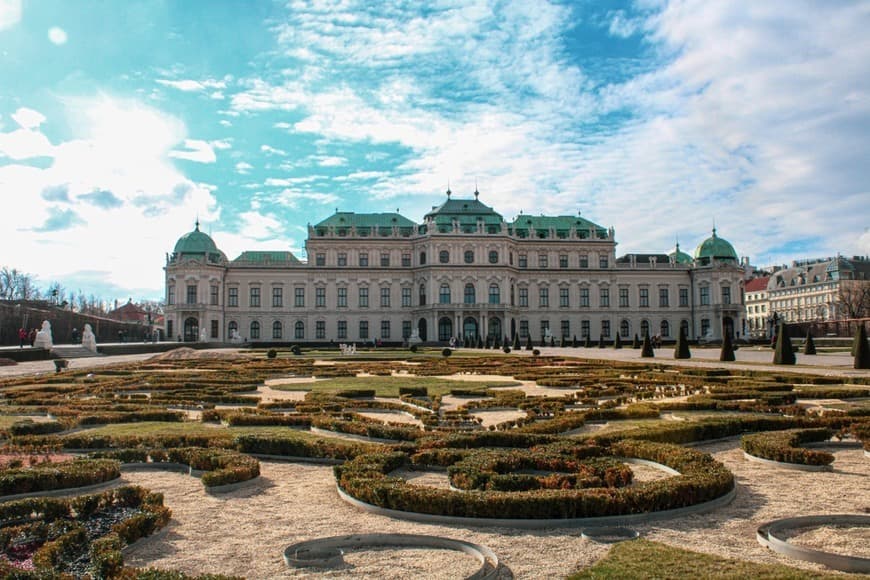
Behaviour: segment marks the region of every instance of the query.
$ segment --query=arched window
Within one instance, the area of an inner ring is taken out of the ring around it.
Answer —
[[[419,287],[419,305],[421,306],[426,305],[426,295],[425,286],[426,285],[422,284]]]
[[[420,252],[419,259],[420,266],[421,265],[425,265],[426,263],[426,253],[424,252]]]
[[[464,288],[464,304],[474,304],[476,301],[476,297],[475,286],[471,283],[467,283]]]
[[[449,262],[449,252],[446,250],[441,250],[439,253],[439,262],[443,264],[445,264]]]
[[[500,304],[500,287],[494,283],[489,286],[489,304]]]
[[[230,321],[228,324],[228,337],[233,339],[238,332],[238,323],[235,321]]]
[[[468,264],[470,264],[474,262],[474,252],[471,250],[466,250],[464,253],[464,262]]]
[[[443,317],[439,319],[438,326],[438,331],[439,341],[449,341],[452,336],[453,331],[452,326],[452,322],[451,318],[447,317]]]
[[[670,335],[670,325],[668,321],[667,320],[663,320],[660,325],[660,335],[663,337],[669,337]]]
[[[295,339],[304,339],[305,332],[304,329],[304,323],[301,321],[297,321],[295,324]]]
[[[630,324],[628,320],[623,319],[620,324],[620,337],[626,338],[630,336]]]
[[[649,327],[649,322],[646,320],[642,320],[641,325],[641,336],[645,336],[650,333],[649,332],[650,328]]]
[[[494,250],[493,250],[488,253],[489,263],[494,264],[498,263],[498,252]]]
[[[272,339],[282,339],[282,325],[280,321],[274,321],[272,328]]]
[[[444,304],[449,304],[451,301],[451,297],[450,288],[448,284],[445,283],[440,285],[439,292],[439,303]]]
[[[260,325],[258,321],[253,321],[250,325],[250,336],[251,340],[260,338]]]

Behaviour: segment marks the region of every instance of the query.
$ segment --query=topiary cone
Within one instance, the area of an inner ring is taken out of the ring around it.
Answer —
[[[786,332],[785,324],[781,323],[778,328],[777,333],[777,339],[773,364],[786,365],[792,365],[796,364],[796,358],[789,338]]]
[[[516,333],[514,334],[513,349],[519,351],[521,347],[521,345],[519,335],[520,334]]]
[[[648,331],[644,336],[641,348],[641,358],[654,358],[654,351],[650,339]]]
[[[640,349],[641,347],[641,342],[638,336],[635,332],[632,344],[632,348],[635,349]]]
[[[576,335],[573,335],[572,345],[572,348],[576,348],[579,346]]]
[[[802,354],[806,355],[816,355],[816,349],[813,338],[809,329],[808,328],[806,339],[804,343]]]
[[[863,323],[860,323],[855,339],[856,341],[856,352],[854,358],[854,369],[870,369],[870,346],[868,343],[865,329]]]
[[[724,336],[720,353],[720,362],[732,362],[736,360],[735,357],[733,346],[730,336],[730,334],[726,332]]]
[[[591,336],[587,334],[585,337],[584,342],[584,348],[591,348],[592,346],[591,340]]]
[[[684,328],[681,325],[674,353],[674,359],[690,359],[691,355],[688,342]]]
[[[526,349],[527,351],[531,351],[534,349],[530,333],[527,338]]]
[[[602,333],[599,338],[598,348],[605,348],[605,339]]]
[[[615,338],[614,341],[613,348],[616,349],[622,349],[622,344],[621,339],[619,333],[617,333]]]
[[[567,346],[566,343],[566,339],[564,335],[563,334],[560,340],[560,346],[561,348],[565,348]]]

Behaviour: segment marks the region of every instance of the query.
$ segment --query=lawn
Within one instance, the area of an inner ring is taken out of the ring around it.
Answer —
[[[811,572],[776,564],[771,565],[723,558],[689,551],[642,539],[616,544],[606,557],[591,567],[569,576],[568,580],[621,579],[660,579],[681,578],[728,579],[741,580],[749,578],[774,578],[784,580],[796,580],[830,578],[840,578],[844,576]]]
[[[452,389],[475,390],[484,393],[487,388],[516,386],[520,383],[511,380],[478,382],[454,380],[428,377],[408,376],[342,377],[331,379],[285,385],[273,385],[272,389],[290,391],[309,391],[331,394],[345,390],[365,390],[374,389],[377,397],[399,397],[399,387],[413,387],[417,388],[426,387],[430,396],[449,394]]]

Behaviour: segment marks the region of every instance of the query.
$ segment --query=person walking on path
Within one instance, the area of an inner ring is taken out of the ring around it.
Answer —
[[[23,347],[25,343],[28,339],[28,333],[23,327],[19,329],[18,334],[20,342],[20,348],[24,348]]]
[[[31,347],[33,347],[37,336],[38,330],[38,329],[33,328],[30,332],[28,336],[29,342]]]

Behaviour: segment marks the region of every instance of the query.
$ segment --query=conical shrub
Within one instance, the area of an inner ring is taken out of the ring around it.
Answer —
[[[554,336],[551,335],[550,340],[550,347],[555,347],[555,340]]]
[[[528,351],[532,351],[534,348],[533,344],[530,333],[527,338],[526,349]]]
[[[584,342],[584,348],[590,348],[592,347],[591,336],[587,334],[585,337]]]
[[[635,333],[634,336],[632,344],[632,348],[635,349],[640,349],[641,347],[641,342],[639,338],[637,333]]]
[[[605,340],[605,338],[603,334],[601,334],[599,338],[598,348],[602,349],[606,347]]]
[[[560,346],[561,348],[565,348],[567,346],[566,343],[566,339],[564,335],[563,335],[560,340]]]
[[[816,349],[812,335],[809,329],[808,329],[806,338],[803,347],[802,353],[805,355],[817,355]]]
[[[576,348],[579,346],[578,341],[576,335],[573,335],[572,344],[572,348]]]
[[[792,365],[796,364],[796,358],[790,339],[787,334],[785,324],[781,323],[778,328],[777,333],[777,339],[773,364],[784,365]]]
[[[484,347],[483,338],[479,335],[478,334],[476,343],[478,349],[483,349]]]
[[[861,323],[856,333],[856,352],[854,358],[854,369],[870,369],[870,346],[868,343],[865,328],[863,323]]]
[[[616,349],[622,349],[622,344],[620,336],[618,332],[614,340],[613,348]]]
[[[721,349],[720,354],[720,362],[732,362],[736,360],[732,342],[730,336],[730,335],[727,331],[724,335]]]
[[[518,351],[521,347],[520,338],[518,333],[515,333],[514,336],[513,346],[513,350]]]
[[[674,353],[674,359],[690,359],[691,355],[687,337],[686,336],[685,330],[681,324],[680,327],[679,334]]]
[[[648,331],[644,336],[641,348],[641,358],[654,358],[654,352]]]

